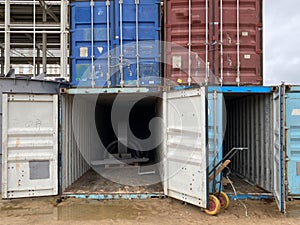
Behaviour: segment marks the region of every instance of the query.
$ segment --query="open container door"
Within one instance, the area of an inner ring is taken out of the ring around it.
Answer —
[[[274,150],[273,154],[274,164],[274,169],[273,173],[274,179],[274,186],[273,193],[278,207],[281,212],[286,213],[285,182],[285,161],[284,142],[283,144],[284,138],[284,124],[283,120],[284,116],[284,86],[280,86],[279,89],[274,92],[273,100],[274,118]]]
[[[206,139],[206,111],[205,88],[199,88],[197,89],[191,89],[164,93],[164,105],[163,103],[165,129],[166,129],[164,141],[164,159],[163,163],[164,171],[164,194],[166,195],[203,208],[207,207],[208,192],[207,191],[207,162]]]
[[[13,198],[58,195],[58,127],[58,95],[48,94],[3,94],[3,100],[2,104],[3,108],[2,125],[2,150],[3,154],[2,161],[3,168],[2,179],[2,198]]]
[[[224,117],[226,116],[225,107],[223,96],[223,92],[222,94],[217,88],[217,90],[209,91],[207,95],[208,101],[208,115],[207,120],[208,126],[208,162],[209,172],[214,168],[216,164],[222,160],[223,153],[223,149],[222,142],[223,144],[224,127],[226,127],[224,123]],[[217,175],[213,173],[214,178],[209,184],[209,192],[214,193],[222,189],[221,184],[221,174]]]

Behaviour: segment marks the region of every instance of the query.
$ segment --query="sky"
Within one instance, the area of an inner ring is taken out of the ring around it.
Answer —
[[[272,85],[281,83],[283,81],[287,84],[300,84],[300,0],[264,0],[263,22],[264,48],[263,52],[264,54],[264,85]]]

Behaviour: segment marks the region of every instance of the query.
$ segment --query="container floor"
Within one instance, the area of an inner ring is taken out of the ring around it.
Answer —
[[[138,185],[138,183],[143,184],[142,186],[131,185],[125,185],[118,183],[112,181],[98,174],[98,173],[91,169],[87,172],[64,191],[64,194],[132,194],[144,194],[149,193],[153,194],[158,193],[162,193],[163,191],[161,182],[157,183],[153,183],[159,179],[159,175],[157,174],[138,175],[138,167],[132,167],[130,168],[110,168],[104,170],[104,175],[114,176],[114,179],[119,179],[123,182],[128,178],[128,183],[133,182]]]
[[[256,194],[269,193],[263,189],[244,180],[236,175],[230,173],[229,178],[232,182],[237,194],[253,194],[258,193]],[[227,193],[234,194],[234,191],[230,183],[227,179],[228,178],[223,178],[223,183],[224,191]]]

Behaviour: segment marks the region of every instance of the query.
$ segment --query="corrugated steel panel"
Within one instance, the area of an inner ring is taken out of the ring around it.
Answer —
[[[227,108],[227,132],[224,147],[228,150],[234,147],[248,147],[249,149],[241,152],[239,151],[232,159],[231,168],[239,174],[247,179],[251,182],[267,190],[272,191],[273,189],[273,117],[272,94],[254,94],[234,100],[226,100]]]
[[[286,201],[287,197],[286,188],[286,167],[285,163],[286,159],[285,147],[285,130],[284,126],[285,108],[285,86],[281,86],[276,90],[274,91],[273,96],[273,141],[274,139],[273,148],[273,174],[274,182],[273,180],[274,185],[272,190],[275,200],[280,211],[284,213],[286,212]]]
[[[209,92],[208,95],[208,137],[209,169],[210,172],[213,169],[215,165],[221,161],[223,157],[223,144],[224,130],[226,126],[226,122],[224,125],[224,118],[226,118],[226,112],[224,102],[223,93],[212,92],[214,93]],[[220,189],[220,183],[217,184],[212,181],[211,183],[210,181],[209,192],[213,193]],[[218,183],[221,178],[221,173],[215,179]]]
[[[93,144],[93,140],[87,139],[92,136],[87,135],[88,133],[86,126],[79,127],[84,123],[83,117],[88,116],[84,113],[88,110],[87,105],[84,101],[79,102],[83,105],[78,104],[74,105],[73,104],[74,95],[62,95],[61,98],[61,156],[61,187],[62,193],[73,183],[87,171],[89,167],[82,155],[77,144],[78,138],[82,139],[82,143],[88,145],[86,149],[90,149],[88,147]],[[82,135],[79,137],[75,138],[74,131],[77,136],[81,129]],[[83,152],[85,148],[81,148]],[[94,112],[94,110],[91,111]]]
[[[65,87],[66,85],[55,82],[49,81],[32,80],[28,80],[27,78],[22,79],[20,78],[0,78],[0,158],[2,154],[2,93],[8,92],[17,93],[36,93],[43,94],[41,93],[50,94],[54,94],[58,93],[59,89],[59,87]],[[0,177],[2,177],[2,174],[0,169]],[[0,185],[0,190],[1,190],[2,185]],[[1,184],[1,178],[0,180],[0,184]]]
[[[94,80],[94,86],[98,87],[107,86],[136,86],[136,84],[149,86],[160,84],[160,45],[158,41],[160,38],[160,10],[159,1],[154,0],[136,1],[122,0],[124,1],[94,1],[92,5],[89,1],[71,3],[71,58],[72,62],[71,75],[71,82],[73,86],[93,87],[92,83]],[[94,77],[92,74],[94,65]]]
[[[200,83],[205,82],[208,75],[210,76],[207,80],[209,83],[218,84],[221,82],[225,85],[235,85],[239,83],[241,85],[262,85],[262,38],[261,1],[257,0],[242,0],[238,1],[228,0],[224,0],[216,2],[213,0],[191,0],[191,14],[189,18],[189,0],[171,0],[165,2],[166,7],[165,12],[165,38],[168,43],[166,49],[165,61],[167,64],[165,71],[167,78],[176,82],[179,80],[184,84],[188,83],[189,60],[189,56],[188,46],[191,45],[191,71],[190,75],[193,83]],[[211,72],[206,72],[206,63],[209,63]],[[190,35],[191,43],[189,43],[189,19],[191,23]],[[212,74],[216,75],[213,78]]]
[[[286,129],[286,150],[288,159],[287,164],[288,189],[288,193],[292,195],[300,195],[300,93],[299,87],[292,87],[290,91],[287,91],[286,96],[286,125],[285,123]]]
[[[4,94],[3,97],[3,147],[3,164],[2,187],[2,198],[14,198],[40,196],[54,195],[58,194],[58,100],[58,95],[17,94]]]
[[[164,150],[164,192],[166,195],[200,207],[206,208],[208,199],[207,180],[207,163],[206,140],[206,116],[205,89],[199,89],[164,93],[164,121],[166,128]]]

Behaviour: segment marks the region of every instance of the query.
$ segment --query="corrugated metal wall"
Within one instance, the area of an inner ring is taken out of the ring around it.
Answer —
[[[255,94],[235,100],[226,100],[227,110],[227,130],[224,148],[225,153],[234,147],[248,147],[249,149],[245,151],[237,153],[232,159],[231,168],[239,174],[255,184],[269,191],[272,191],[273,181],[273,123],[272,94]]]
[[[145,0],[138,2],[127,0],[121,1],[110,1],[108,5],[106,1],[95,1],[93,5],[88,1],[72,1],[71,6],[71,58],[72,62],[71,67],[71,83],[73,86],[92,87],[93,80],[96,87],[109,86],[129,86],[146,85],[160,85],[160,47],[159,43],[161,30],[160,25],[160,1],[152,0]]]
[[[61,100],[61,118],[60,118],[62,126],[61,127],[61,137],[62,143],[61,154],[62,158],[61,159],[62,165],[61,180],[62,178],[61,185],[62,191],[63,191],[81,176],[89,169],[89,166],[83,157],[80,151],[75,138],[73,130],[76,134],[80,128],[82,132],[87,134],[86,126],[80,127],[82,122],[84,124],[84,111],[88,109],[87,104],[83,100],[82,103],[83,105],[79,106],[78,104],[74,105],[73,104],[74,95],[62,95]],[[81,135],[80,138],[82,139],[90,137],[89,135]],[[76,116],[80,114],[80,111],[82,117]],[[72,117],[74,122],[72,125]],[[76,125],[74,128],[73,124]],[[85,143],[87,143],[87,139]]]
[[[2,177],[2,93],[8,92],[17,93],[37,93],[54,94],[58,93],[59,87],[64,87],[65,85],[60,83],[49,81],[31,80],[19,78],[2,78],[4,77],[0,78],[0,178]],[[2,180],[0,179],[0,190],[1,192],[2,184]]]
[[[208,80],[211,84],[218,84],[221,82],[225,85],[245,85],[249,84],[254,85],[262,85],[262,73],[262,8],[260,0],[241,0],[237,1],[227,0],[218,1],[212,0],[170,0],[165,2],[164,27],[165,35],[165,39],[168,43],[166,47],[165,62],[165,76],[170,80],[176,82],[181,79],[183,84],[188,82],[189,60],[190,58],[191,68],[190,74],[192,83],[201,83],[205,81],[206,76],[210,76]],[[212,73],[205,70],[208,66]],[[189,56],[189,45],[191,51]],[[189,2],[192,7],[189,9]]]

